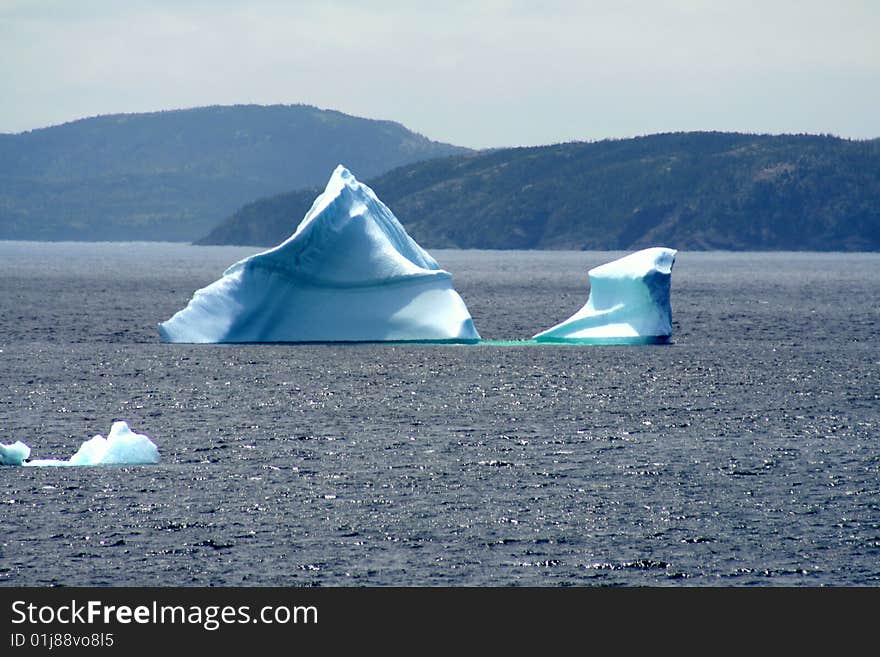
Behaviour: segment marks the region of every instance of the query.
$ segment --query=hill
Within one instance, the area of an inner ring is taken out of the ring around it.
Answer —
[[[880,140],[854,141],[819,135],[758,135],[731,133],[695,132],[663,134],[627,139],[496,150],[437,159],[404,166],[367,181],[383,201],[389,205],[414,239],[427,248],[552,249],[634,249],[657,244],[681,249],[782,250],[880,250]],[[274,245],[290,235],[320,190],[314,187],[248,203],[201,240],[200,244]],[[351,166],[355,176],[369,177]]]
[[[346,161],[369,177],[401,165],[429,158],[467,152],[464,148],[432,141],[393,122],[366,119],[304,105],[241,105],[101,116],[17,134],[0,134],[0,239],[73,240],[158,240],[191,241],[203,235],[248,200],[323,182],[339,161]]]

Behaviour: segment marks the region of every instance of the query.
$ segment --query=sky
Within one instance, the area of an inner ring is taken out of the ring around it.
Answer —
[[[829,134],[858,139],[880,137],[880,0],[706,0],[582,0],[388,1],[322,0],[0,0],[0,132],[15,133],[96,115],[231,104],[307,104],[365,117],[394,120],[432,139],[475,148],[546,144],[692,130]]]

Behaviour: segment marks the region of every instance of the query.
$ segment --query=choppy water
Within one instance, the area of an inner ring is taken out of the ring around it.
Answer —
[[[674,344],[661,346],[603,347],[544,345],[185,346],[159,344],[154,325],[185,305],[193,290],[215,279],[226,266],[254,249],[169,245],[45,244],[0,242],[0,442],[26,441],[36,457],[67,458],[87,438],[122,418],[158,443],[164,462],[152,467],[43,469],[0,467],[0,585],[879,585],[880,574],[880,254],[740,254],[679,252],[673,275]],[[620,253],[436,251],[487,340],[523,339],[567,317],[586,300],[586,270]]]

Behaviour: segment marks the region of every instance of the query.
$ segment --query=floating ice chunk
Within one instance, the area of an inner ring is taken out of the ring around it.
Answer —
[[[132,432],[125,421],[117,421],[112,424],[111,430],[106,439],[102,435],[97,435],[82,444],[79,450],[70,459],[71,465],[115,465],[154,464],[159,462],[159,455],[157,447],[147,436]]]
[[[390,210],[373,193],[340,164],[333,173],[323,193],[318,196],[292,236],[278,246],[235,263],[226,270],[220,279],[196,292],[186,307],[158,326],[161,341],[175,343],[424,341],[433,342],[476,342],[480,339],[466,306],[451,284],[451,274],[441,269],[433,257],[412,239]]]
[[[21,465],[29,456],[31,451],[29,447],[20,441],[14,443],[9,445],[4,444],[0,444],[0,465]]]
[[[668,342],[672,332],[672,320],[670,298],[671,273],[677,251],[669,248],[655,247],[639,251],[593,269],[589,271],[590,293],[586,304],[569,319],[534,336],[537,342],[565,342],[591,344],[644,344]]]
[[[31,449],[20,441],[9,447],[17,448],[15,455],[26,454],[16,462],[8,464],[37,467],[56,466],[130,465],[159,464],[160,458],[157,446],[145,435],[132,432],[125,421],[118,421],[113,423],[107,438],[97,435],[83,443],[79,449],[69,460],[49,459],[38,459],[26,461]],[[0,445],[0,453],[4,454],[2,463],[6,464],[5,453]]]

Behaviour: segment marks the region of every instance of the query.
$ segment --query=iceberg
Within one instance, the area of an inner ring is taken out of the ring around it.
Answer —
[[[31,452],[30,447],[20,441],[14,443],[9,445],[4,444],[0,444],[0,465],[20,465],[29,458]]]
[[[451,284],[451,274],[441,269],[437,262],[408,235],[399,221],[371,190],[341,165],[335,169],[323,193],[319,195],[291,237],[275,247],[242,260],[229,267],[218,280],[195,292],[187,306],[157,326],[162,341],[171,343],[358,342],[478,342],[480,338],[465,304]]]
[[[157,464],[160,460],[158,449],[149,437],[133,432],[125,421],[117,421],[112,424],[110,432],[106,439],[101,435],[97,435],[82,443],[78,451],[69,460],[49,459],[37,459],[28,461],[31,451],[30,447],[20,441],[7,445],[0,444],[0,465],[16,465],[36,467],[56,466],[92,466]]]
[[[663,247],[654,247],[639,251],[592,269],[588,272],[590,291],[586,304],[570,318],[559,324],[537,334],[532,338],[538,342],[559,342],[589,344],[651,344],[668,342],[672,333],[672,319],[670,299],[671,273],[677,251]]]

